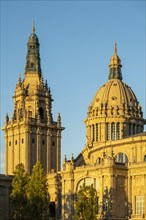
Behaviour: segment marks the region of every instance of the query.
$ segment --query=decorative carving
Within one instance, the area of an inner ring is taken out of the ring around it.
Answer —
[[[9,120],[9,117],[7,112],[5,119],[5,124],[8,124]]]

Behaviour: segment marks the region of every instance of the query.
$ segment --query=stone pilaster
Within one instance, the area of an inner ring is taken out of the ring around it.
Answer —
[[[47,172],[48,174],[51,170],[51,144],[52,146],[51,139],[51,135],[49,129],[47,132]]]
[[[57,142],[56,157],[56,170],[57,172],[60,171],[61,167],[61,134],[59,130],[57,132]]]

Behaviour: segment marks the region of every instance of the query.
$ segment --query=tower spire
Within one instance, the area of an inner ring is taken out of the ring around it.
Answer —
[[[114,54],[117,55],[117,44],[118,43],[114,42]]]
[[[33,19],[32,24],[32,32],[34,35],[35,31],[35,24]]]

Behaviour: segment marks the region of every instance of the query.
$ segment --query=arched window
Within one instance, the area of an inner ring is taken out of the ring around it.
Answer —
[[[32,118],[33,116],[33,108],[30,106],[28,106],[28,117]]]
[[[89,186],[93,185],[94,188],[98,191],[100,191],[100,183],[98,179],[89,177],[87,177],[82,179],[78,182],[76,190],[78,192],[79,191],[81,186],[83,186],[84,183],[86,185],[84,186]]]
[[[34,67],[34,63],[32,61],[31,66],[32,70]]]
[[[32,117],[32,111],[29,110],[28,113],[28,117]]]
[[[128,158],[126,154],[121,152],[117,154],[115,158],[115,161],[118,163],[128,163]]]
[[[43,108],[39,108],[39,111],[41,119],[44,119],[44,112]]]
[[[111,126],[111,139],[114,140],[115,140],[115,123],[112,123]]]

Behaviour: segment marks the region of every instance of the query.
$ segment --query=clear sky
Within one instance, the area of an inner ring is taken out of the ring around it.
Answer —
[[[5,116],[7,111],[11,119],[14,106],[12,98],[19,74],[24,78],[24,69],[26,60],[27,44],[28,38],[31,33],[32,21],[34,18],[36,33],[40,42],[40,48],[41,64],[44,80],[47,79],[54,99],[53,106],[53,117],[56,122],[58,112],[61,112],[62,124],[66,128],[62,134],[62,160],[66,153],[68,160],[73,152],[75,158],[85,146],[85,129],[84,120],[87,115],[87,109],[97,91],[108,79],[108,67],[110,59],[113,53],[114,41],[117,41],[117,50],[123,66],[122,69],[123,81],[131,87],[143,108],[144,116],[146,119],[146,68],[145,64],[146,58],[146,3],[144,0],[116,1],[37,1],[7,1],[1,0],[1,39],[0,58],[1,62],[0,95],[0,118],[1,128],[4,124]],[[3,173],[4,155],[4,135],[2,131],[1,133],[0,172]]]

